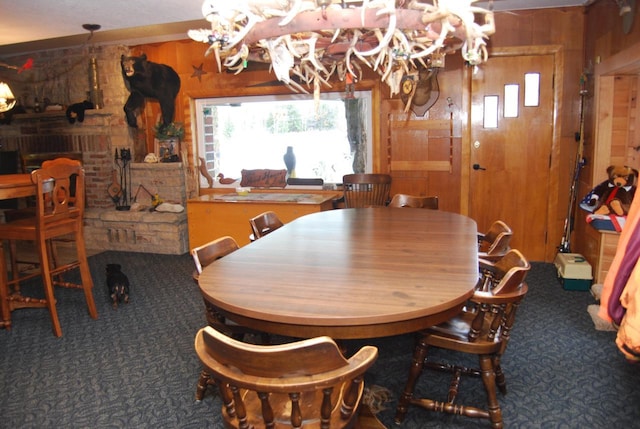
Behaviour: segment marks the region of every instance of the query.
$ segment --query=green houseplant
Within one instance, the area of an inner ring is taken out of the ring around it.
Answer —
[[[182,123],[178,122],[173,122],[169,124],[165,125],[161,122],[158,122],[154,127],[155,136],[157,140],[166,140],[177,139],[181,140],[184,135],[184,128]]]

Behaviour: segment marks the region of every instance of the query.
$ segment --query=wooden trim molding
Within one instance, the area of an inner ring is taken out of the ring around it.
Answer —
[[[594,147],[592,175],[589,182],[593,185],[601,181],[608,165],[612,163],[612,154],[611,150],[612,136],[614,129],[616,101],[616,77],[621,76],[640,76],[640,42],[636,44],[608,58],[595,66],[594,101],[593,127],[594,131]]]

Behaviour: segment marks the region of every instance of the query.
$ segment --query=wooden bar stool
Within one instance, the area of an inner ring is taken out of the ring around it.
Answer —
[[[88,264],[83,232],[84,198],[84,169],[79,161],[64,158],[47,162],[42,168],[32,172],[32,179],[37,187],[35,216],[17,220],[7,224],[0,224],[0,240],[16,241],[21,240],[35,242],[39,260],[41,274],[44,286],[45,299],[36,299],[22,296],[18,284],[22,280],[17,272],[13,272],[13,277],[9,282],[8,299],[10,311],[27,307],[46,307],[50,313],[54,335],[61,336],[62,332],[57,312],[54,294],[54,285],[63,287],[83,289],[89,314],[93,319],[97,319],[97,311],[92,292],[93,284]],[[51,240],[68,235],[75,243],[77,260],[56,266],[51,259],[52,251]],[[76,267],[80,269],[81,285],[64,281],[59,275]],[[6,272],[5,261],[1,260],[0,269]],[[11,250],[16,247],[12,243]],[[10,257],[15,258],[14,252]]]

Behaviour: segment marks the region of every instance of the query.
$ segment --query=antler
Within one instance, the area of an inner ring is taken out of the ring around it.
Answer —
[[[239,73],[247,60],[270,61],[277,78],[297,91],[305,90],[290,78],[297,75],[307,85],[318,83],[328,85],[331,76],[338,70],[339,78],[344,80],[344,72],[355,77],[356,59],[379,73],[382,80],[390,86],[392,95],[399,91],[399,83],[405,75],[417,68],[417,63],[428,66],[427,58],[437,51],[444,53],[460,48],[464,59],[474,65],[487,60],[486,38],[496,31],[492,12],[472,5],[477,0],[433,0],[433,5],[415,0],[364,0],[354,7],[351,1],[325,0],[205,0],[202,7],[203,15],[211,24],[211,30],[191,30],[188,35],[194,40],[211,45],[206,54],[214,52],[219,69],[221,58],[225,59],[223,65]],[[484,16],[483,24],[475,23],[475,14]],[[451,43],[453,37],[460,42]]]

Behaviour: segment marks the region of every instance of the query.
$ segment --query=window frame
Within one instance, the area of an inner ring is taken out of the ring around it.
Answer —
[[[313,94],[271,94],[269,95],[227,96],[221,97],[206,97],[194,98],[195,116],[194,114],[196,135],[194,148],[198,159],[202,157],[207,153],[204,150],[204,132],[203,107],[207,106],[240,103],[280,101],[313,100]],[[373,139],[374,135],[373,130],[373,105],[374,95],[371,89],[354,91],[354,97],[365,99],[366,134],[367,138],[366,145],[366,161],[365,172],[370,174],[373,170],[373,158],[374,144]],[[320,100],[333,100],[344,99],[344,92],[324,92],[320,94]],[[207,187],[206,179],[199,174],[198,182],[200,188]],[[213,188],[221,187],[218,181],[214,179]],[[333,182],[324,182],[330,184]]]

